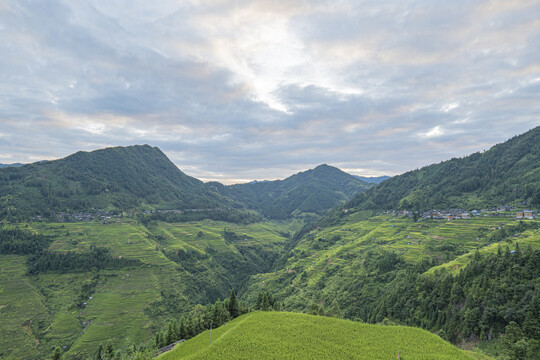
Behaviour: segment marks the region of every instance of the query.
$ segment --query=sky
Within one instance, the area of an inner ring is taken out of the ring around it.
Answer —
[[[88,151],[106,147],[145,144],[159,147],[181,170],[204,181],[215,180],[228,184],[258,179],[278,179],[326,163],[353,174],[368,176],[392,175],[480,151],[540,125],[540,1],[512,0],[397,1],[317,0],[222,1],[74,0],[0,0],[0,163],[29,162],[61,158],[80,150]]]

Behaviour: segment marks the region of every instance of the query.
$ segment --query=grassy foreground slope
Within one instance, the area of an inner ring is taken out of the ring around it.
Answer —
[[[412,327],[372,325],[333,318],[294,313],[274,312],[257,312],[244,315],[221,327],[212,331],[212,344],[210,345],[209,330],[177,346],[174,350],[159,357],[160,360],[192,359],[268,359],[272,358],[291,359],[396,359],[399,352],[400,359],[474,359],[474,356],[455,347],[435,335],[423,330]]]

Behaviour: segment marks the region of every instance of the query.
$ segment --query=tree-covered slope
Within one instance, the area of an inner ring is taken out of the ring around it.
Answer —
[[[206,187],[202,182],[183,173],[157,148],[145,145],[109,148],[90,152],[78,152],[60,160],[40,162],[17,167],[0,168],[0,217],[12,216],[22,216],[47,215],[54,211],[81,211],[93,209],[123,210],[136,208],[142,204],[169,209],[206,208],[222,207],[231,202]]]
[[[294,313],[276,312],[257,312],[244,315],[217,329],[212,330],[212,342],[210,346],[209,330],[196,337],[178,345],[174,350],[159,357],[160,360],[195,359],[369,359],[394,359],[398,357],[402,359],[475,359],[472,355],[453,346],[435,335],[421,329],[399,326],[370,325],[333,318]]]
[[[245,204],[250,208],[260,211],[265,217],[282,219],[301,213],[310,213],[323,214],[328,210],[341,204],[360,192],[364,191],[373,185],[365,182],[332,166],[321,165],[313,169],[299,173],[282,180],[250,183],[225,186],[215,183],[208,184],[222,194]]]
[[[488,151],[435,164],[397,176],[385,181],[375,188],[361,194],[353,199],[348,206],[363,209],[393,209],[402,208],[414,210],[460,208],[486,208],[506,204],[518,204],[525,201],[528,205],[540,206],[540,126],[493,147]]]

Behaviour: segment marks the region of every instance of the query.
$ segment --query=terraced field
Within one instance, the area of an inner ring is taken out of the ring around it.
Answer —
[[[112,343],[118,348],[153,340],[153,336],[168,320],[190,310],[194,304],[216,301],[207,297],[219,290],[223,299],[232,290],[225,275],[227,271],[205,251],[211,248],[222,253],[234,253],[241,256],[236,245],[226,243],[222,235],[225,228],[250,238],[249,242],[237,245],[249,249],[256,244],[262,249],[278,252],[286,239],[283,235],[287,232],[293,233],[301,224],[265,223],[238,225],[221,222],[207,221],[176,224],[159,223],[147,228],[131,220],[123,220],[115,223],[105,224],[94,222],[72,223],[40,223],[20,224],[19,228],[54,237],[48,250],[60,252],[86,252],[92,245],[109,248],[112,256],[141,260],[142,265],[115,270],[105,270],[82,272],[48,272],[33,276],[27,275],[26,256],[0,255],[0,359],[40,359],[48,356],[53,346],[63,347],[70,356],[92,353],[101,344]],[[175,262],[165,255],[180,249],[190,249],[202,254],[199,259]]]
[[[408,263],[415,264],[432,259],[444,263],[427,271],[432,272],[439,268],[444,268],[457,271],[467,265],[468,261],[478,248],[482,252],[497,251],[498,247],[515,246],[516,242],[523,246],[530,246],[540,249],[540,230],[528,230],[518,234],[510,234],[505,241],[493,242],[491,235],[500,228],[514,227],[519,222],[510,217],[488,217],[480,216],[467,220],[425,220],[414,223],[411,218],[386,215],[379,215],[366,220],[362,214],[354,214],[341,224],[314,230],[305,236],[290,253],[283,269],[271,273],[254,275],[250,282],[250,287],[245,296],[253,302],[257,293],[269,290],[284,300],[289,309],[304,310],[312,300],[326,302],[331,302],[336,293],[336,279],[350,281],[359,276],[371,276],[364,267],[365,262],[386,252],[394,253]]]

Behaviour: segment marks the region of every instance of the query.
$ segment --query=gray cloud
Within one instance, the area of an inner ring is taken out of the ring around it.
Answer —
[[[409,1],[342,1],[178,2],[114,1],[97,0],[86,2],[52,1],[0,1],[0,162],[25,162],[62,157],[79,150],[90,150],[107,146],[147,143],[161,147],[180,168],[193,176],[230,182],[268,178],[280,178],[325,162],[362,175],[396,174],[428,164],[482,150],[540,124],[540,47],[540,3],[533,1]]]

